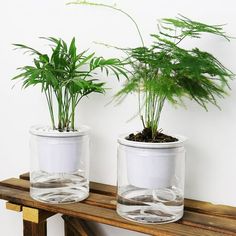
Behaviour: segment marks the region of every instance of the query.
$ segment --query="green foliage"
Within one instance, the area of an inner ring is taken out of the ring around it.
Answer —
[[[129,64],[131,65],[133,70],[132,74],[123,87],[116,95],[117,99],[123,99],[127,94],[138,91],[140,104],[140,113],[144,128],[151,128],[153,137],[158,133],[158,128],[161,112],[164,104],[166,100],[173,104],[182,104],[183,97],[187,97],[195,101],[200,105],[207,110],[207,104],[211,103],[217,106],[216,97],[223,98],[226,94],[225,88],[229,88],[228,81],[234,77],[233,73],[222,65],[213,55],[197,48],[187,49],[179,46],[184,39],[191,38],[200,38],[203,33],[208,33],[220,36],[228,40],[230,39],[223,31],[222,26],[214,26],[208,25],[198,22],[192,21],[186,17],[180,16],[179,18],[173,19],[163,19],[160,23],[159,28],[160,30],[158,34],[152,34],[154,41],[150,47],[141,47],[125,50],[128,55]]]
[[[226,94],[226,88],[229,88],[228,81],[236,76],[230,70],[225,67],[211,54],[197,48],[187,49],[179,46],[181,42],[189,38],[201,38],[202,34],[206,33],[218,36],[230,41],[230,37],[227,36],[223,30],[223,25],[209,25],[201,22],[193,21],[181,15],[176,18],[163,18],[158,25],[159,33],[150,35],[154,40],[152,44],[148,47],[145,46],[144,41],[139,28],[136,22],[129,14],[115,6],[99,3],[95,3],[84,0],[78,0],[69,4],[77,4],[109,8],[123,14],[132,21],[136,29],[141,42],[141,47],[126,49],[121,49],[125,52],[127,64],[132,68],[131,73],[126,73],[129,77],[121,90],[115,96],[117,102],[121,102],[129,94],[134,92],[138,94],[139,114],[144,128],[151,128],[153,139],[158,132],[160,117],[165,101],[169,101],[172,104],[183,104],[182,98],[187,97],[195,101],[206,110],[208,102],[218,107],[216,97],[223,98]]]
[[[182,98],[187,97],[195,101],[206,110],[208,102],[218,107],[216,97],[223,98],[226,94],[226,88],[229,88],[228,81],[236,76],[230,70],[225,67],[211,54],[196,48],[188,49],[179,46],[183,40],[194,38],[200,39],[202,34],[206,33],[218,36],[230,41],[230,37],[227,36],[223,30],[223,25],[209,25],[201,22],[193,21],[181,15],[176,18],[163,18],[158,25],[159,33],[151,35],[154,40],[152,44],[148,47],[145,46],[144,41],[139,28],[136,22],[129,14],[115,6],[99,3],[95,3],[84,0],[78,0],[69,4],[77,4],[109,8],[123,14],[132,21],[136,29],[141,42],[141,47],[126,49],[122,49],[127,56],[126,60],[132,70],[131,74],[126,73],[129,77],[121,90],[115,96],[117,102],[121,102],[129,94],[134,92],[138,94],[139,114],[143,124],[143,127],[151,129],[153,138],[155,137],[158,131],[160,118],[165,101],[169,101],[172,104],[183,104]]]
[[[223,25],[209,25],[199,22],[193,21],[188,18],[181,15],[175,19],[169,18],[164,18],[160,23],[162,29],[160,29],[159,33],[170,38],[175,38],[181,40],[185,37],[187,37],[200,38],[202,33],[208,33],[216,35],[223,37],[227,40],[229,41],[229,37],[227,36],[223,30]]]
[[[45,39],[50,41],[51,54],[50,55],[42,53],[28,46],[20,44],[13,44],[18,48],[22,49],[29,53],[33,56],[33,65],[26,65],[18,69],[22,72],[13,78],[13,80],[20,79],[23,81],[23,88],[37,85],[41,87],[41,90],[45,95],[47,102],[51,119],[52,127],[60,131],[66,131],[75,130],[75,110],[81,99],[92,93],[105,93],[104,82],[100,82],[92,77],[96,72],[97,69],[105,71],[107,76],[111,71],[119,79],[120,74],[126,75],[125,71],[123,68],[123,62],[115,58],[105,59],[102,57],[96,57],[94,53],[89,54],[87,51],[77,52],[75,37],[68,46],[64,40],[50,37]],[[55,114],[57,110],[57,124]],[[57,109],[53,106],[55,101]]]

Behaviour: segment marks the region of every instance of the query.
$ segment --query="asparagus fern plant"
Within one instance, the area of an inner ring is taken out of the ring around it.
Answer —
[[[98,69],[105,71],[107,75],[112,71],[118,79],[120,74],[126,75],[123,66],[123,62],[115,58],[105,59],[102,57],[96,57],[94,53],[88,53],[87,51],[77,52],[75,37],[71,40],[69,47],[64,40],[50,37],[51,38],[45,38],[50,41],[51,54],[50,55],[42,53],[28,46],[21,44],[14,44],[18,49],[22,49],[34,56],[33,61],[33,65],[28,65],[18,68],[21,72],[12,79],[14,80],[19,79],[23,80],[23,88],[37,85],[41,87],[41,91],[45,95],[51,119],[52,128],[61,131],[75,131],[75,114],[77,106],[82,99],[92,93],[105,93],[104,83],[97,80],[92,77]],[[53,106],[55,102],[57,106]]]
[[[122,100],[126,95],[134,92],[138,93],[139,111],[140,117],[144,128],[151,130],[152,140],[154,140],[158,133],[161,113],[165,102],[168,101],[172,104],[183,104],[183,98],[187,97],[195,101],[206,110],[207,104],[211,103],[217,106],[217,97],[222,98],[226,95],[226,90],[229,86],[228,81],[234,77],[233,73],[223,65],[209,52],[203,51],[198,48],[187,49],[180,45],[186,40],[194,38],[200,39],[203,33],[207,33],[221,37],[229,41],[230,39],[223,30],[223,25],[210,25],[192,20],[180,15],[179,17],[173,19],[169,18],[162,19],[158,25],[159,32],[151,35],[153,42],[150,46],[146,46],[137,24],[133,18],[128,14],[115,6],[93,3],[85,1],[78,1],[74,3],[85,5],[99,6],[113,9],[124,14],[130,18],[134,24],[136,28],[141,41],[141,47],[123,49],[126,54],[128,63],[132,69],[126,82],[121,90],[115,96],[118,100]]]

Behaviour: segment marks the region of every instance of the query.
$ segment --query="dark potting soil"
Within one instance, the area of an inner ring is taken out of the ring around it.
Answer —
[[[168,135],[164,134],[161,132],[157,132],[157,133],[153,139],[152,136],[152,130],[149,128],[144,128],[143,131],[136,134],[132,133],[127,137],[126,138],[127,140],[141,142],[159,143],[174,142],[178,141],[178,139]]]

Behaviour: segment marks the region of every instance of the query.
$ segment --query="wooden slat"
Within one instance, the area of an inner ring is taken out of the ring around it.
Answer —
[[[209,215],[212,215],[225,217],[229,218],[236,219],[236,207],[227,206],[223,205],[215,205],[211,203],[200,201],[193,200],[189,199],[185,199],[185,209],[189,211],[197,212],[202,213]],[[0,182],[0,185],[5,186],[13,187],[14,188],[29,191],[29,185],[30,187],[29,181],[16,179],[17,178],[11,178],[4,181]],[[114,198],[110,198],[103,195],[104,199],[103,203],[109,208],[114,208],[114,207],[116,203]],[[112,190],[109,185],[98,184],[94,183],[96,184],[96,189],[98,189],[101,193],[102,191],[103,185],[106,190],[105,192]],[[93,202],[93,196],[97,196],[96,195],[90,194],[90,198],[88,200]],[[109,192],[111,193],[107,195],[109,196],[113,196],[114,192]],[[94,193],[93,189],[91,189],[91,193]]]
[[[64,236],[78,236],[78,235],[75,229],[68,224],[66,223],[64,223]]]
[[[20,179],[29,180],[29,172],[25,173],[24,173],[19,176]]]
[[[34,223],[27,221],[23,221],[23,236],[47,236],[47,223],[45,222],[41,222],[40,224]]]
[[[218,216],[226,217],[229,218],[236,219],[236,207],[229,206],[223,205],[218,205],[207,202],[200,201],[188,199],[185,199],[185,202],[184,202],[186,210],[191,211],[207,214]]]
[[[95,235],[88,226],[85,221],[81,220],[82,219],[66,216],[63,215],[62,217],[64,220],[65,226],[66,232],[65,230],[65,235],[70,235],[71,233],[69,232],[72,232],[72,235],[79,236],[95,236]]]
[[[184,217],[178,222],[182,224],[183,224],[197,227],[222,233],[228,234],[232,234],[236,235],[236,220],[234,220],[226,218],[216,216],[208,215],[200,213],[185,211],[184,213]]]
[[[217,232],[203,229],[186,225],[182,225],[177,223],[158,225],[145,225],[132,222],[125,220],[117,215],[115,211],[110,209],[94,206],[89,205],[82,202],[74,204],[61,205],[53,204],[55,205],[44,204],[40,202],[37,202],[30,198],[28,193],[24,191],[10,188],[9,187],[1,186],[0,189],[0,198],[19,204],[44,210],[51,212],[60,213],[69,216],[76,217],[97,222],[131,230],[153,235],[158,236],[174,236],[172,235],[179,236],[177,235],[186,236],[197,236],[201,235],[208,236],[221,236],[224,234]]]
[[[185,209],[189,211],[192,211],[206,214],[211,215],[220,216],[229,218],[236,219],[236,207],[227,206],[223,205],[216,205],[211,203],[195,200],[189,199],[185,199]],[[91,192],[96,193],[98,193],[110,196],[115,196],[116,194],[116,188],[115,186],[97,183],[91,182],[90,184],[90,188]],[[29,180],[29,173],[25,173],[25,174],[20,175],[20,178],[27,180]]]
[[[29,191],[30,186],[30,182],[26,180],[14,178],[10,178],[0,182],[0,186],[4,186],[12,188],[21,190],[25,191]]]
[[[179,223],[183,224],[188,225],[199,227],[204,229],[213,230],[217,232],[224,232],[222,233],[235,232],[236,230],[236,220],[226,219],[228,218],[215,216],[205,214],[201,214],[193,211],[186,211],[186,212],[183,218]],[[91,193],[88,199],[84,201],[85,204],[92,205],[115,210],[116,208],[116,202],[114,197],[106,196],[99,194]],[[16,179],[12,178],[14,179],[9,179],[2,182],[0,185],[11,186],[12,188],[26,190],[28,191],[29,186],[26,185],[30,182],[24,180]]]
[[[116,196],[117,190],[117,188],[115,186],[104,184],[94,182],[90,182],[90,186],[91,192],[102,194],[110,196]]]

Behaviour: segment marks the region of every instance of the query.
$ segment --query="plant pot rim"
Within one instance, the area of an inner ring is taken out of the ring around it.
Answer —
[[[123,134],[118,137],[118,143],[122,145],[138,148],[154,149],[158,149],[171,148],[182,147],[184,143],[185,142],[189,139],[184,136],[180,135],[170,135],[178,139],[179,140],[174,142],[158,143],[145,142],[131,141],[126,139],[126,136],[127,138],[128,134]]]
[[[90,127],[86,126],[87,125],[82,125],[78,127],[78,131],[60,132],[57,130],[53,130],[50,126],[40,125],[33,125],[35,126],[31,126],[29,131],[32,135],[48,137],[56,137],[60,138],[67,137],[72,137],[88,135],[89,131],[90,131]]]

